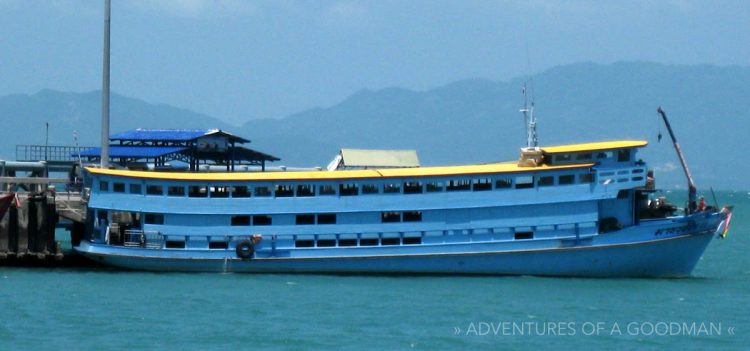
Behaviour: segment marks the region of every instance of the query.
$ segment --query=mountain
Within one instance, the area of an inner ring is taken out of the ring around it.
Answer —
[[[0,97],[0,118],[2,125],[0,132],[0,159],[15,159],[15,145],[22,144],[45,145],[45,123],[49,123],[49,145],[74,145],[73,135],[76,130],[79,136],[79,145],[98,145],[100,138],[101,108],[101,91],[86,93],[73,93],[48,90],[43,90],[33,95],[19,94]],[[137,128],[213,128],[230,129],[229,125],[209,116],[163,104],[153,104],[140,100],[112,94],[110,99],[111,133]]]
[[[744,138],[749,137],[750,85],[750,68],[701,65],[666,65],[642,62],[622,62],[605,65],[585,63],[560,66],[538,74],[527,84],[535,97],[540,143],[544,145],[614,139],[646,139],[652,144],[640,154],[656,171],[658,184],[665,187],[684,186],[684,178],[667,133],[656,112],[657,106],[662,106],[668,115],[699,186],[750,190],[750,181],[743,176],[750,171],[750,165],[744,161]],[[359,91],[337,105],[305,111],[280,119],[253,120],[240,127],[232,127],[208,116],[164,105],[155,105],[115,95],[112,99],[112,132],[140,127],[191,128],[222,128],[252,140],[250,147],[281,157],[284,165],[323,166],[342,148],[417,149],[424,165],[486,162],[517,159],[519,147],[526,143],[522,115],[517,111],[523,103],[521,89],[524,79],[503,82],[475,79],[456,82],[432,90],[418,91],[396,88]],[[6,126],[0,133],[3,141],[0,155],[11,155],[13,145],[21,143],[44,144],[44,121],[50,120],[50,144],[70,143],[72,130],[79,130],[82,144],[94,144],[98,138],[100,96],[98,92],[78,94],[43,91],[36,94],[0,97],[0,115]],[[659,144],[656,137],[660,131],[664,137]],[[21,135],[13,131],[29,130]]]
[[[748,117],[750,107],[750,69],[744,67],[680,66],[638,62],[625,62],[606,65],[583,63],[557,67],[535,76],[528,88],[534,91],[540,143],[546,145],[613,139],[645,139],[653,143],[640,155],[656,169],[660,185],[685,187],[683,174],[663,123],[659,119],[655,109],[662,105],[669,117],[699,186],[749,189],[750,182],[742,176],[750,171],[750,165],[744,161],[744,138],[750,136]],[[267,151],[281,156],[284,164],[324,165],[341,147],[362,148],[411,148],[419,150],[422,164],[472,163],[516,159],[519,146],[525,145],[525,133],[522,115],[517,111],[523,103],[521,92],[524,79],[515,79],[509,82],[496,82],[484,80],[466,80],[422,92],[393,88],[374,91],[362,90],[335,106],[302,112],[280,120],[258,120],[247,123],[237,132],[249,136]],[[657,142],[659,131],[664,138]]]

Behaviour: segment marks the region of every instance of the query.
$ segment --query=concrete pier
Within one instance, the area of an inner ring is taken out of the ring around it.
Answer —
[[[40,193],[0,193],[0,266],[6,265],[13,266],[67,266],[84,264],[88,266],[88,262],[77,257],[70,252],[63,252],[60,242],[56,240],[55,233],[56,228],[60,227],[60,220],[66,221],[71,234],[71,241],[83,235],[85,215],[85,205],[79,194],[55,194],[49,191]]]
[[[55,230],[58,219],[54,197],[45,194],[21,195],[14,194],[10,195],[4,195],[6,208],[0,221],[0,260],[48,260],[53,259],[60,260],[64,257],[60,246],[55,239]]]

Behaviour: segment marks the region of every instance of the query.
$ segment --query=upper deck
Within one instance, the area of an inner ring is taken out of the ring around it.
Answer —
[[[615,197],[620,190],[645,186],[645,164],[634,161],[634,149],[646,142],[612,142],[588,144],[596,147],[578,147],[568,146],[551,148],[555,153],[545,154],[548,164],[532,167],[522,167],[515,163],[500,163],[477,165],[367,170],[218,173],[152,172],[88,168],[89,172],[93,175],[89,208],[99,208],[137,210],[146,212],[219,213],[223,211],[277,213],[308,210],[313,206],[319,210],[351,212],[384,210],[398,208],[432,209],[465,208],[588,201]],[[588,162],[581,163],[578,158],[586,158]],[[393,196],[403,195],[396,200]]]
[[[614,149],[618,151],[617,162],[630,162],[634,157],[633,149],[647,145],[646,141],[612,141],[604,142],[556,146],[540,148],[545,157],[544,163],[534,167],[525,167],[516,162],[494,163],[487,164],[409,168],[326,171],[253,172],[200,173],[190,172],[160,172],[138,171],[94,168],[88,167],[87,171],[96,175],[148,179],[190,181],[290,181],[323,180],[346,180],[353,179],[386,178],[443,177],[447,176],[478,175],[530,172],[539,172],[591,167],[603,163],[607,164],[615,156],[607,153]],[[593,152],[601,152],[595,156]]]

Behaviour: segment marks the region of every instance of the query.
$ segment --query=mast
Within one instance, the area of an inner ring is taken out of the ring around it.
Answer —
[[[101,168],[109,168],[109,130],[110,76],[110,0],[105,0],[104,17],[103,67],[102,92],[102,105],[101,128],[101,152],[100,154]]]
[[[684,156],[682,152],[679,144],[674,134],[670,124],[667,117],[665,113],[659,105],[657,111],[662,117],[667,129],[685,174],[688,181],[688,185],[689,195],[688,193],[689,206],[688,213],[692,212],[696,209],[697,194],[697,190],[690,171]]]
[[[534,113],[534,104],[533,97],[530,106],[528,104],[526,84],[525,82],[522,89],[522,93],[524,97],[524,107],[519,110],[524,116],[524,120],[526,125],[527,139],[527,143],[526,148],[529,149],[538,147],[538,141],[536,129],[537,122]]]

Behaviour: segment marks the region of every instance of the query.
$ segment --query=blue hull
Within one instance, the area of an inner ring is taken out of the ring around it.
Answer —
[[[178,258],[162,256],[126,255],[126,250],[116,253],[97,250],[97,245],[83,243],[77,250],[96,261],[123,268],[139,270],[176,271],[276,273],[366,273],[389,274],[462,274],[507,275],[568,276],[579,277],[684,277],[689,276],[714,234],[713,230],[697,233],[632,243],[496,252],[474,252],[439,254],[388,255],[357,257],[258,258],[249,260],[234,258]]]

